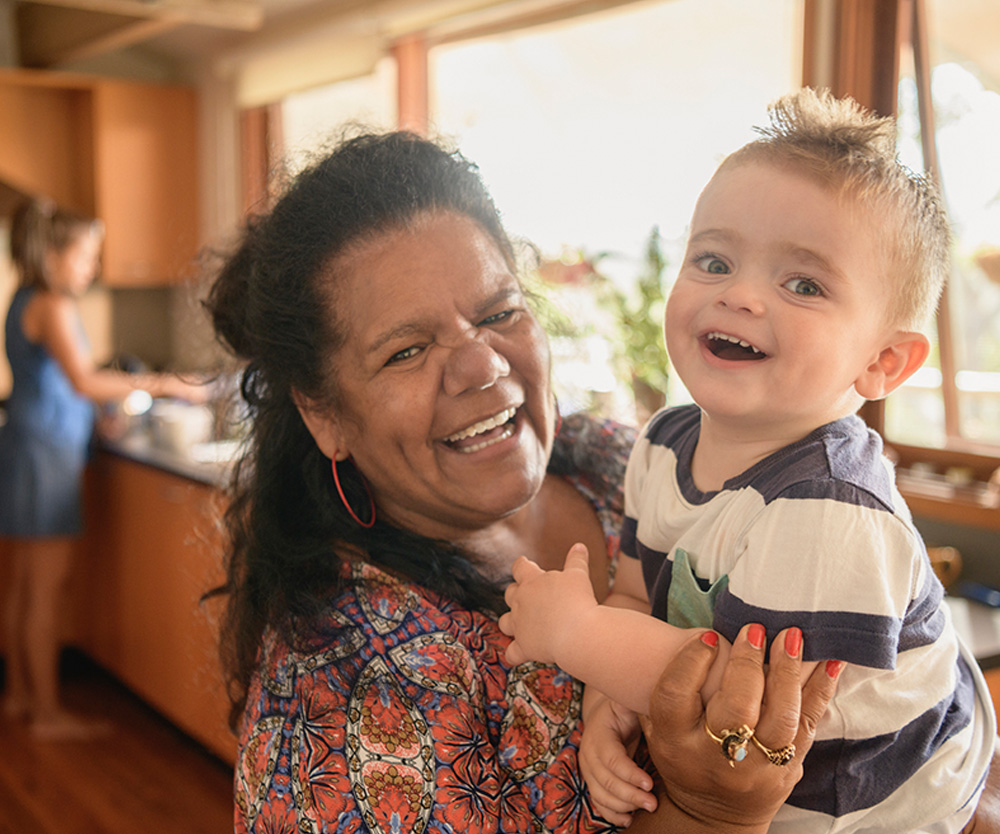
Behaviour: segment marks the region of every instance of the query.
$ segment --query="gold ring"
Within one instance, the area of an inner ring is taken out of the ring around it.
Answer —
[[[723,729],[720,736],[716,736],[709,728],[706,720],[704,727],[707,735],[721,747],[721,751],[728,761],[731,768],[735,766],[735,762],[741,761],[747,756],[747,744],[753,738],[754,730],[743,724],[736,730]]]
[[[794,758],[796,751],[794,743],[773,750],[765,746],[754,736],[752,739],[753,743],[761,750],[772,764],[779,766],[785,766]]]

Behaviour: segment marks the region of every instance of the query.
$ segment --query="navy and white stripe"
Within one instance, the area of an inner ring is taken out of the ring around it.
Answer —
[[[631,455],[626,476],[626,514],[621,541],[623,553],[640,559],[654,615],[667,619],[667,610],[677,610],[676,595],[702,594],[725,577],[728,581],[715,598],[712,626],[731,641],[746,622],[763,623],[770,638],[791,624],[803,629],[806,660],[840,659],[849,662],[807,762],[806,772],[772,830],[789,821],[789,831],[861,831],[882,825],[887,830],[960,831],[989,761],[996,729],[979,668],[964,659],[923,543],[898,492],[878,437],[854,416],[827,425],[751,467],[717,492],[700,492],[691,478],[690,463],[698,438],[701,411],[695,405],[663,411],[651,420]],[[694,574],[673,570],[674,556],[683,550]]]

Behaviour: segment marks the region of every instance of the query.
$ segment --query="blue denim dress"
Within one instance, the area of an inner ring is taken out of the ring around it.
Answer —
[[[91,402],[77,393],[59,365],[43,346],[31,342],[25,337],[21,324],[22,315],[35,290],[21,287],[14,295],[6,321],[6,349],[13,376],[13,387],[7,403],[7,422],[0,430],[0,537],[47,537],[77,535],[82,532],[82,478],[94,425],[94,409]],[[83,345],[87,344],[81,321],[78,337]]]

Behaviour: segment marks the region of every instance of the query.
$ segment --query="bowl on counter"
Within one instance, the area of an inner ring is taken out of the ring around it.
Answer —
[[[150,434],[153,444],[159,448],[189,457],[193,448],[209,441],[213,435],[215,420],[213,411],[208,406],[191,404],[176,400],[160,399],[154,401],[149,411],[149,420]]]

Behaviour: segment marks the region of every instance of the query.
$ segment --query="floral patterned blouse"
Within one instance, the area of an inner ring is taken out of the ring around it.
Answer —
[[[475,834],[482,832],[600,832],[617,830],[592,812],[577,765],[581,684],[555,667],[531,663],[511,668],[503,658],[509,638],[501,633],[494,617],[462,607],[438,595],[366,564],[346,565],[356,581],[353,588],[331,601],[326,617],[338,640],[294,649],[270,633],[249,692],[235,777],[235,830],[240,833],[345,832]],[[633,432],[621,426],[571,414],[561,428],[553,466],[592,502],[605,532],[609,560],[614,564],[623,509],[621,486]]]

